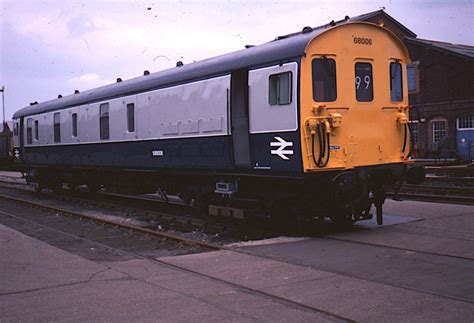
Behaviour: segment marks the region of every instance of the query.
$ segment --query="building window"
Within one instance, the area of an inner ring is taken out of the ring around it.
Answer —
[[[416,62],[412,62],[412,63],[407,65],[407,72],[408,92],[410,94],[414,94],[419,92],[419,63],[417,60]]]
[[[457,120],[457,126],[458,130],[473,130],[474,128],[474,114],[465,114],[467,115],[460,116]]]
[[[362,102],[369,102],[373,100],[373,86],[372,69],[372,65],[369,63],[355,63],[355,85],[356,95],[357,101]]]
[[[54,113],[53,120],[54,118],[54,142],[59,142],[61,141],[60,128],[60,113],[58,112],[59,113]]]
[[[39,140],[39,121],[37,120],[36,119],[34,123],[35,135],[35,140]]]
[[[286,72],[284,73],[277,74],[269,76],[269,104],[273,106],[276,105],[287,105],[291,103],[292,95],[291,91],[292,81],[292,72]]]
[[[14,123],[14,127],[13,132],[14,136],[18,136],[18,123]]]
[[[413,147],[417,146],[418,144],[418,129],[419,123],[417,122],[411,122],[409,123],[410,133],[411,143]]]
[[[78,133],[77,120],[77,113],[73,113],[71,116],[72,120],[72,137],[77,137]]]
[[[400,63],[396,62],[392,62],[391,64],[390,62],[390,87],[391,101],[398,101],[398,102],[403,100],[403,93],[402,72],[402,68]]]
[[[105,103],[100,105],[99,111],[100,133],[100,139],[103,140],[109,139],[109,103]]]
[[[128,105],[127,103],[127,128],[128,132],[134,132],[135,130],[135,116],[134,105],[133,103],[129,103]]]
[[[436,143],[441,142],[446,135],[446,121],[444,120],[435,120],[433,121],[432,122],[432,139],[433,143]]]
[[[334,59],[321,58],[313,59],[312,64],[312,77],[313,97],[314,101],[325,102],[330,102],[335,101],[337,97],[336,80],[336,64]]]
[[[27,144],[32,144],[32,126],[33,120],[32,118],[28,118],[27,121]]]

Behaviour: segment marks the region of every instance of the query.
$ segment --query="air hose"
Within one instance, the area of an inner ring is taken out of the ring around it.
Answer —
[[[312,158],[317,167],[321,168],[326,166],[328,164],[330,157],[330,134],[326,132],[326,126],[323,122],[322,124],[318,124],[316,130],[318,137],[319,151],[319,155],[317,161],[315,155],[315,133],[311,134]]]
[[[408,124],[405,123],[404,128],[404,136],[402,150],[403,154],[405,152],[407,140],[407,132]]]

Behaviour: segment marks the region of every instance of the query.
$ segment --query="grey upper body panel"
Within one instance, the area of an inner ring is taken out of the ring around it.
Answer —
[[[321,28],[312,31],[285,38],[272,41],[267,43],[197,62],[142,76],[78,93],[26,107],[16,112],[12,118],[16,119],[22,117],[98,101],[137,93],[190,80],[226,73],[239,69],[252,67],[302,56],[305,51],[307,45],[313,38],[327,30],[326,28]]]

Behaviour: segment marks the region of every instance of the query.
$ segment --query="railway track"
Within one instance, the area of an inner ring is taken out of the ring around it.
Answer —
[[[105,192],[98,194],[90,194],[82,192],[73,192],[66,190],[52,194],[46,193],[39,194],[23,184],[9,182],[0,180],[4,187],[25,193],[32,194],[37,197],[47,197],[64,201],[66,203],[73,203],[80,204],[84,206],[92,206],[119,212],[125,219],[137,219],[138,221],[143,222],[147,229],[171,230],[176,232],[180,231],[187,232],[198,230],[211,236],[216,235],[219,237],[225,236],[231,238],[228,242],[245,239],[248,240],[260,239],[277,235],[278,233],[270,227],[269,223],[261,222],[244,222],[233,219],[221,218],[223,217],[216,218],[212,216],[202,217],[193,216],[189,207],[180,202],[178,198],[171,199],[171,203],[165,203],[154,196],[150,198],[107,193]]]
[[[428,167],[427,171],[432,172],[428,174],[424,182],[418,185],[404,183],[396,195],[394,191],[388,192],[389,196],[395,199],[401,199],[440,203],[446,203],[470,205],[474,205],[474,176],[471,169],[467,169],[456,167],[454,171],[437,167],[434,170]],[[463,175],[473,175],[471,176],[457,176],[458,174]]]
[[[221,247],[217,245],[201,241],[189,239],[178,235],[174,235],[166,232],[162,232],[131,224],[116,220],[103,218],[98,216],[94,216],[89,214],[72,211],[67,209],[53,206],[24,199],[9,196],[4,194],[0,194],[0,199],[4,201],[8,201],[25,205],[30,207],[37,208],[65,216],[74,217],[79,219],[93,222],[98,224],[110,226],[123,229],[131,233],[139,233],[148,236],[152,236],[161,239],[167,239],[193,246],[198,246],[206,249],[215,250],[219,250]]]
[[[139,253],[112,246],[107,244],[86,238],[80,235],[75,234],[43,224],[39,221],[28,219],[22,216],[15,215],[8,212],[0,211],[0,215],[7,216],[16,220],[25,222],[28,226],[36,226],[55,235],[62,235],[73,238],[97,247],[98,248],[107,249],[124,255],[130,258],[147,260],[164,266],[209,279],[209,280],[220,283],[247,293],[267,299],[297,309],[324,315],[329,319],[348,322],[355,322],[346,317],[295,301],[240,284],[236,283],[181,266],[177,265],[152,257],[145,256]],[[50,212],[61,213],[61,215],[74,217],[82,219],[86,219],[95,223],[107,225],[117,228],[118,227],[132,231],[156,237],[160,239],[170,239],[187,244],[200,247],[199,252],[218,250],[231,250],[235,252],[249,253],[226,247],[221,245],[211,244],[162,233],[124,224],[119,222],[110,221],[83,214],[72,212],[68,210],[52,207],[41,203],[37,203],[26,200],[0,195],[0,200],[6,200]]]
[[[53,214],[55,218],[53,222],[57,223],[61,217],[68,218],[74,218],[91,222],[97,224],[103,228],[108,227],[112,229],[120,229],[128,234],[137,233],[148,238],[157,240],[161,242],[172,242],[176,244],[188,246],[194,252],[202,252],[220,250],[224,250],[233,252],[246,254],[250,256],[268,259],[285,263],[292,263],[284,260],[280,260],[270,255],[257,254],[248,249],[200,241],[149,229],[109,219],[105,219],[87,214],[72,211],[68,209],[56,207],[34,201],[4,195],[0,195],[0,200],[35,208],[38,212],[34,213],[46,212]],[[227,284],[232,287],[242,289],[251,293],[307,311],[313,311],[334,318],[350,321],[350,320],[322,310],[254,289],[232,282],[205,274],[201,272],[163,262],[155,257],[151,257],[132,251],[123,249],[123,247],[112,246],[102,240],[98,241],[89,239],[81,234],[72,234],[60,229],[51,228],[48,224],[42,224],[40,215],[27,218],[22,216],[2,211],[1,214],[14,218],[19,221],[23,221],[29,226],[38,226],[45,230],[49,230],[57,234],[66,234],[80,240],[104,249],[112,250],[116,253],[124,254],[130,257],[145,259],[191,273],[205,277],[212,280]],[[383,244],[352,241],[332,235],[321,234],[317,236],[318,238],[334,240],[342,240],[351,243],[362,244],[376,247],[400,250],[445,257],[446,255],[406,248],[382,245]],[[466,299],[441,294],[415,287],[408,287],[402,284],[389,283],[395,287],[402,288],[424,293],[457,300],[465,302],[471,302]],[[380,281],[358,275],[345,273],[345,272],[334,271],[334,273],[368,281],[387,284],[387,282]],[[147,240],[146,244],[151,243]],[[307,265],[299,265],[305,267]]]

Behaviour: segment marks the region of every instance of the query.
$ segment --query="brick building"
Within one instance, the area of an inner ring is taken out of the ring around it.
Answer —
[[[474,159],[474,46],[460,45],[437,41],[416,38],[418,36],[382,10],[379,10],[348,19],[352,21],[365,21],[382,25],[394,32],[405,44],[409,51],[412,63],[408,68],[409,90],[410,113],[413,147],[413,155],[417,157],[446,158]]]

